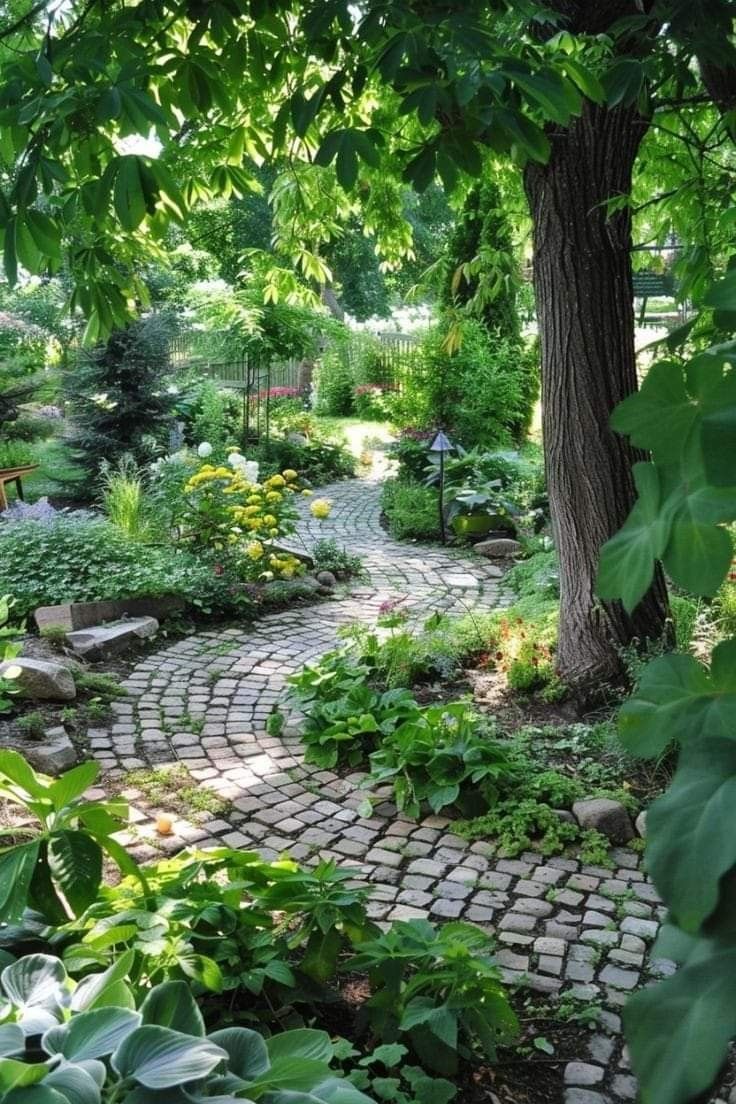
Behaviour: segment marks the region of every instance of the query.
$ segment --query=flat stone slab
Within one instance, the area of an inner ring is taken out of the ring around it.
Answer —
[[[13,680],[13,687],[18,689],[22,697],[34,700],[69,701],[76,697],[76,689],[73,676],[68,668],[59,663],[52,661],[34,659],[29,657],[17,657],[16,659],[0,664],[0,677],[9,669],[15,667],[20,668],[21,674]]]
[[[481,586],[481,581],[474,576],[468,573],[453,573],[445,575],[444,582],[448,587],[459,588],[474,588]]]
[[[144,617],[72,631],[66,634],[66,640],[76,654],[88,659],[104,659],[126,650],[132,644],[153,637],[159,629],[159,622],[153,617]]]
[[[34,612],[34,619],[39,629],[59,627],[69,632],[94,626],[128,617],[138,618],[145,617],[152,617],[160,621],[182,610],[186,604],[181,597],[173,595],[159,598],[126,599],[78,603],[70,603],[41,607]]]
[[[62,727],[47,730],[42,742],[24,747],[23,754],[33,768],[46,775],[56,776],[73,767],[77,761],[77,753],[71,741]]]

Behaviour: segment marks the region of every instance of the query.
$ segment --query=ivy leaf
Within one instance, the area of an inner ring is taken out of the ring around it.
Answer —
[[[660,476],[654,464],[640,463],[634,466],[633,473],[639,496],[623,527],[602,547],[596,592],[605,600],[620,598],[628,611],[633,610],[651,585],[656,560],[661,558],[669,539],[671,520],[670,512],[661,510]]]
[[[733,948],[701,945],[699,949],[678,972],[654,987],[645,989],[630,998],[623,1013],[633,1068],[642,1084],[642,1104],[686,1104],[698,1097],[712,1084],[725,1058],[730,1041],[736,1032],[736,952]]]
[[[633,753],[644,758],[658,756],[673,742],[685,744],[695,731],[699,738],[725,738],[733,733],[736,720],[736,639],[718,644],[713,653],[710,672],[691,656],[676,654],[661,657],[651,662],[645,669],[636,692],[622,707],[619,714],[620,735],[625,745]]]

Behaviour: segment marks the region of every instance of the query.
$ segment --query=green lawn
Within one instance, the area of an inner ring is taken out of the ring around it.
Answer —
[[[388,442],[395,439],[395,435],[391,432],[389,423],[365,420],[355,417],[326,417],[320,416],[316,420],[320,426],[331,431],[343,434],[346,439],[348,446],[355,456],[359,458],[365,447],[366,439],[375,441],[377,439]]]
[[[46,441],[38,442],[33,446],[39,465],[38,470],[22,480],[25,500],[33,503],[42,497],[72,499],[73,495],[73,481],[75,477],[79,480],[79,474],[70,463],[59,440],[52,438]],[[7,490],[9,502],[15,499],[15,487],[8,486]]]

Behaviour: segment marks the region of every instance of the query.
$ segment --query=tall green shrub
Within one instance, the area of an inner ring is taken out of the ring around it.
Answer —
[[[115,464],[125,454],[130,454],[137,463],[149,461],[159,447],[167,444],[175,396],[167,390],[164,377],[169,367],[169,323],[163,316],[153,315],[122,330],[114,331],[105,344],[89,351],[84,351],[62,375],[62,392],[68,402],[72,428],[67,438],[67,445],[76,463],[90,475],[96,478],[102,459]]]

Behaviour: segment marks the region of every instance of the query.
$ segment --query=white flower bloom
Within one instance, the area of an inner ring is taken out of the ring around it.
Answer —
[[[244,469],[246,464],[245,458],[241,453],[233,451],[229,454],[227,459],[230,466],[236,469]]]
[[[245,476],[248,481],[252,483],[257,483],[259,478],[259,463],[255,461],[246,461],[244,466]]]
[[[208,442],[204,441],[198,445],[197,452],[198,456],[203,459],[208,457],[212,454],[213,450],[212,445]]]

